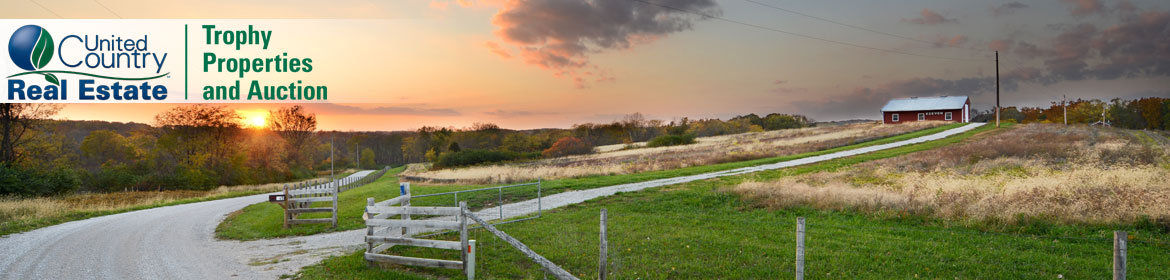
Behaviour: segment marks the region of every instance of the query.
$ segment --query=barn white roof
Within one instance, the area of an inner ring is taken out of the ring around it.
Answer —
[[[939,110],[945,110],[962,109],[968,98],[967,96],[942,96],[940,97],[915,97],[890,100],[880,111],[885,112],[914,111]]]

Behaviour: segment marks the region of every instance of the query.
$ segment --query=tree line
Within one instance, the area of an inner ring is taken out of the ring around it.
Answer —
[[[1001,120],[1010,120],[1022,123],[1064,123],[1066,110],[1068,124],[1092,124],[1103,122],[1115,127],[1137,129],[1170,130],[1170,98],[1147,97],[1136,99],[1113,99],[1108,102],[1096,99],[1078,99],[1066,103],[1054,102],[1048,107],[1004,107],[1001,111]],[[971,121],[994,121],[994,114],[992,110],[979,112]]]
[[[377,168],[419,162],[437,162],[445,158],[454,165],[551,157],[592,152],[593,146],[647,141],[665,135],[707,136],[810,126],[812,121],[800,115],[770,114],[763,117],[753,114],[735,117],[726,121],[715,119],[684,119],[668,122],[647,119],[641,114],[631,114],[611,123],[585,123],[562,129],[508,130],[491,123],[479,123],[463,128],[424,126],[414,131],[370,132],[319,131],[315,114],[298,105],[270,111],[264,128],[244,127],[240,114],[224,106],[188,105],[174,107],[156,115],[150,124],[91,121],[50,120],[62,106],[45,104],[0,104],[0,195],[51,195],[74,192],[104,192],[138,190],[205,190],[224,185],[255,184],[289,181],[327,174],[330,168]]]

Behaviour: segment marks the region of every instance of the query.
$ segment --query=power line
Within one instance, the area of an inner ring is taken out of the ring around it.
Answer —
[[[93,2],[97,4],[106,10],[110,13],[119,18],[123,18],[121,15],[115,12],[102,3],[97,0],[93,0]]]
[[[944,46],[949,47],[969,49],[978,51],[982,51],[982,50],[945,44],[941,44],[937,42],[928,41],[899,35],[881,31],[841,22],[804,13],[771,5],[753,0],[743,0],[745,1],[769,8],[787,12],[839,25],[865,31],[897,38],[908,40],[931,45],[934,46]]]
[[[64,18],[59,14],[52,10],[39,3],[34,0],[29,0],[29,2],[30,2],[45,10],[59,18]]]
[[[867,46],[834,40],[796,33],[769,27],[748,23],[688,10],[641,0],[632,0],[634,1],[676,11],[688,13],[708,18],[718,19],[727,22],[756,28],[779,33],[806,38],[831,43],[873,50],[892,53],[930,58],[964,61],[990,61],[987,59],[979,59],[967,58],[949,57],[929,55],[912,53],[895,50]]]

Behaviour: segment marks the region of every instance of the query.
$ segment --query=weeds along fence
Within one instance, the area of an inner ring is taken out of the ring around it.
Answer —
[[[330,223],[333,227],[337,227],[337,197],[339,193],[373,182],[386,173],[390,169],[387,167],[360,177],[346,177],[331,181],[319,180],[290,185],[284,184],[282,205],[284,212],[283,227],[287,228],[293,225],[319,223]],[[309,213],[332,213],[329,218],[299,218],[300,215]],[[314,203],[331,202],[328,207],[322,206],[314,207]]]

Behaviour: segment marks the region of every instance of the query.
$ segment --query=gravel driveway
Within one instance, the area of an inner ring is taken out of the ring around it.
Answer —
[[[0,238],[0,279],[275,279],[284,274],[293,274],[302,267],[332,256],[363,248],[364,229],[308,236],[251,241],[219,241],[214,239],[214,229],[228,213],[267,199],[266,194],[149,209],[76,221]],[[974,129],[984,123],[973,123],[957,128],[912,139],[771,164],[591,189],[565,192],[547,196],[542,199],[543,209],[552,209],[622,192],[636,191],[648,188],[807,164],[939,139]],[[504,205],[504,217],[516,217],[532,214],[537,211],[535,199]],[[485,219],[499,217],[496,207],[478,212]],[[350,176],[363,176],[372,171],[361,171]]]
[[[267,194],[257,195],[163,207],[110,215],[75,221],[0,238],[0,279],[271,279],[280,276],[272,271],[264,271],[263,267],[248,265],[254,261],[241,258],[242,253],[237,242],[214,241],[214,228],[230,213],[252,204],[267,200]],[[373,171],[361,171],[349,176],[360,177]]]

